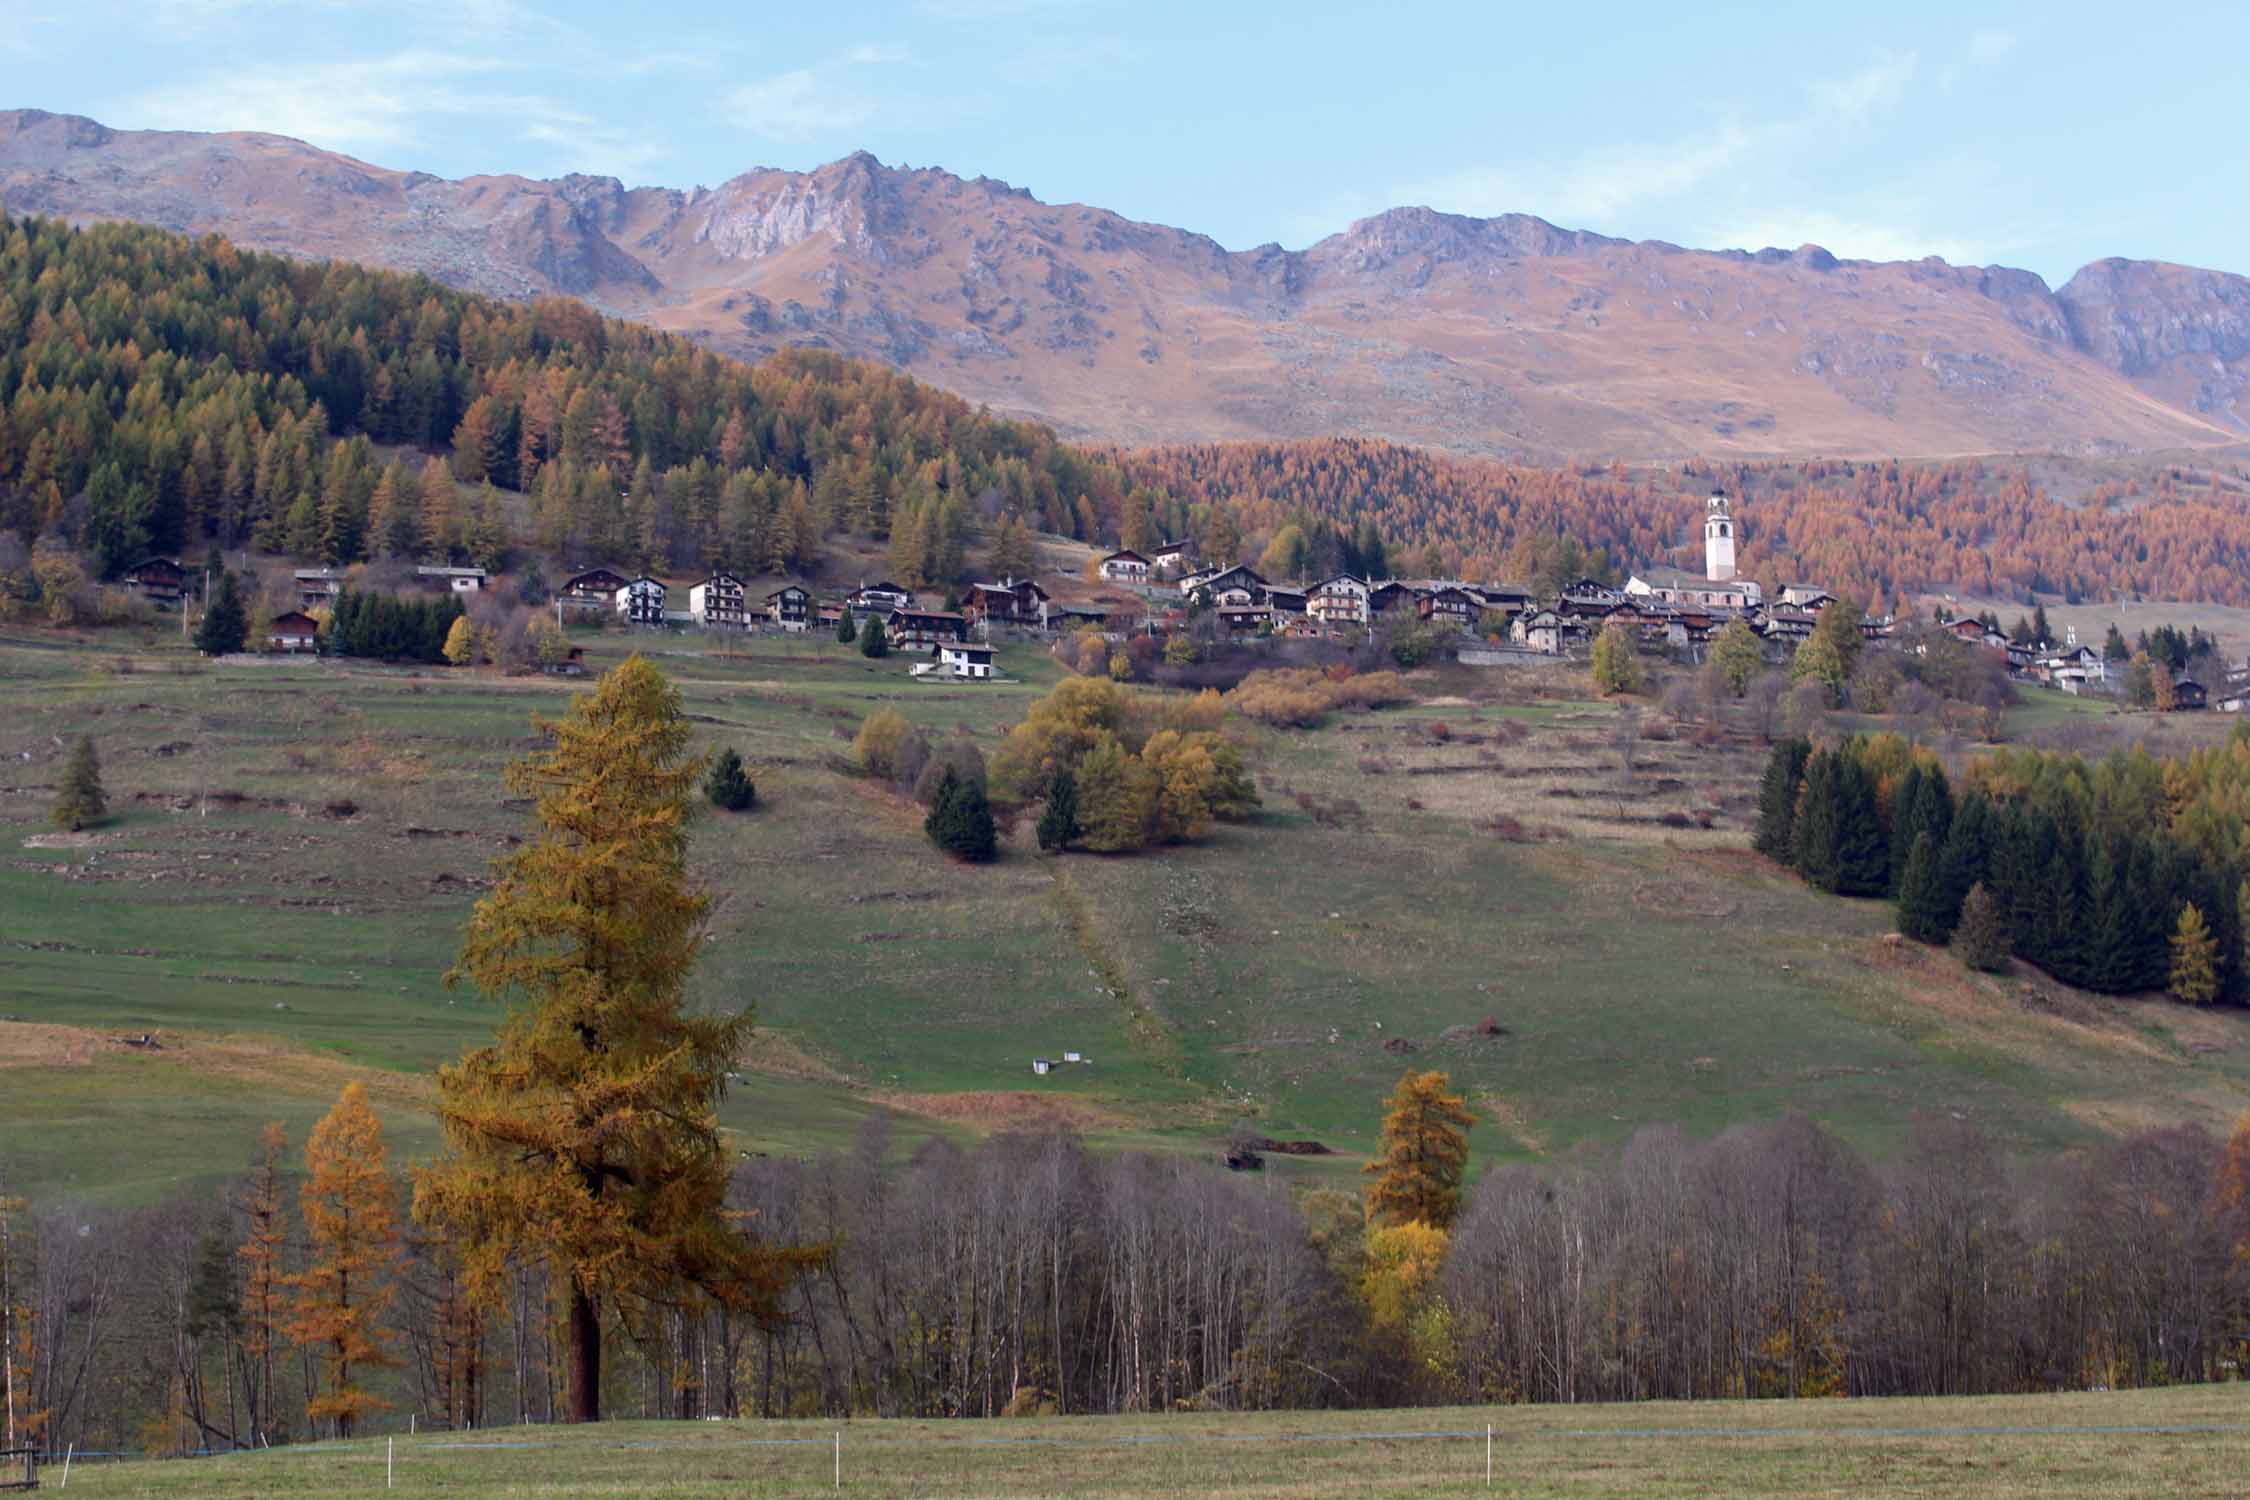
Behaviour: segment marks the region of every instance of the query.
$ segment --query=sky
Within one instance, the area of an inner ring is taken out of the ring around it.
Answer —
[[[903,0],[896,4],[596,3],[557,0],[6,0],[0,20],[0,104],[89,115],[117,128],[273,130],[382,165],[445,174],[595,172],[637,185],[710,186],[757,165],[804,169],[864,148],[892,165],[933,166],[1208,234],[1227,247],[1304,246],[1381,209],[1411,203],[1470,215],[1528,212],[1568,227],[1711,248],[1820,243],[1840,256],[2012,264],[2059,282],[2088,260],[2125,254],[2250,273],[2250,155],[2243,128],[2250,6],[1886,0],[1879,5],[1406,3],[1377,5],[1173,3],[1169,0]]]

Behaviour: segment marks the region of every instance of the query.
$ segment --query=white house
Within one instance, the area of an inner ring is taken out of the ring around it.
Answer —
[[[939,644],[936,650],[940,674],[967,679],[989,679],[992,675],[993,650],[990,646],[948,642]]]
[[[705,628],[745,628],[747,616],[744,584],[740,578],[722,570],[689,589],[689,612],[694,623]]]
[[[1759,603],[1762,589],[1754,580],[1740,579],[1713,580],[1675,568],[1650,568],[1634,573],[1627,581],[1623,592],[1628,596],[1653,599],[1662,603],[1710,608],[1741,608]]]
[[[1365,625],[1369,619],[1370,586],[1366,581],[1350,574],[1341,574],[1322,581],[1308,592],[1308,614],[1325,625]]]
[[[812,597],[808,591],[796,584],[790,584],[766,596],[767,611],[773,623],[785,632],[800,633],[807,631],[812,608]]]
[[[483,591],[488,581],[488,571],[481,567],[419,566],[415,569],[418,580],[428,586],[447,588],[456,593],[469,593]]]
[[[1148,581],[1152,565],[1150,559],[1129,549],[1112,552],[1101,559],[1099,565],[1099,575],[1104,581],[1138,584]]]
[[[614,604],[619,616],[634,625],[661,626],[666,623],[666,602],[667,587],[663,582],[643,573],[615,591]]]
[[[1155,548],[1150,557],[1151,568],[1167,576],[1174,576],[1194,569],[1196,562],[1192,543],[1186,540],[1164,542]]]

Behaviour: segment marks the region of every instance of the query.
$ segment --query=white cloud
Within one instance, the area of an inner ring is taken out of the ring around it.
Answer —
[[[855,70],[896,65],[910,60],[905,48],[864,43],[827,62],[783,72],[736,87],[722,100],[721,115],[739,128],[775,141],[802,142],[857,129],[900,102],[894,94],[884,100],[850,79]]]
[[[873,116],[875,106],[872,97],[825,80],[811,69],[798,69],[738,87],[729,94],[721,110],[727,120],[743,129],[772,140],[801,141],[858,127]]]
[[[103,112],[117,126],[275,133],[327,148],[379,156],[423,145],[425,124],[444,119],[488,121],[492,131],[548,146],[569,169],[624,176],[668,154],[667,148],[641,136],[605,125],[585,112],[535,93],[507,91],[497,85],[525,71],[526,65],[502,60],[416,50],[357,61],[256,67],[216,72],[133,96]],[[514,164],[496,161],[493,170],[507,170]]]
[[[1849,75],[1810,86],[1809,92],[1818,112],[1857,125],[1864,125],[1878,114],[1888,112],[1902,100],[1913,78],[1917,64],[1916,54],[1884,54],[1867,66]]]

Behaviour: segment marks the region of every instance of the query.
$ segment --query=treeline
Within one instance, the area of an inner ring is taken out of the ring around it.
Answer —
[[[1614,1154],[1490,1169],[1446,1226],[1370,1223],[1360,1196],[1175,1156],[1096,1153],[1068,1136],[1002,1136],[970,1148],[934,1140],[908,1152],[875,1124],[851,1147],[804,1162],[761,1158],[736,1170],[729,1203],[771,1243],[829,1246],[762,1322],[689,1300],[605,1318],[618,1348],[601,1375],[609,1411],[646,1417],[867,1415],[941,1417],[1486,1402],[1965,1394],[2145,1386],[2227,1378],[2250,1338],[2250,1134],[2224,1144],[2194,1126],[2148,1131],[2097,1149],[2024,1162],[1954,1121],[1921,1131],[1894,1158],[1874,1163],[1814,1124],[1794,1118],[1694,1141],[1668,1126],[1645,1129]],[[343,1161],[319,1162],[300,1188],[272,1174],[279,1146],[271,1137],[235,1188],[138,1209],[7,1205],[0,1293],[13,1321],[20,1432],[51,1449],[179,1451],[296,1439],[333,1425],[335,1302],[316,1271],[336,1242],[309,1239],[298,1196],[342,1190]],[[361,1427],[494,1425],[562,1418],[566,1310],[553,1281],[530,1259],[491,1302],[470,1301],[445,1243],[399,1222],[397,1240],[350,1289],[368,1345],[352,1383]],[[404,1188],[360,1175],[362,1206],[400,1205]]]
[[[1038,425],[1004,420],[884,368],[805,350],[751,367],[558,298],[517,306],[452,291],[427,280],[340,263],[306,264],[142,227],[0,217],[0,530],[66,536],[107,575],[149,550],[172,552],[212,539],[345,563],[396,554],[494,565],[510,545],[660,568],[796,564],[840,530],[891,540],[902,583],[957,575],[973,527],[1011,512],[1048,530],[1095,541],[1155,520],[1164,504]],[[439,463],[385,457],[394,448],[445,456]]]
[[[417,597],[347,591],[338,597],[328,629],[329,648],[334,654],[388,661],[447,662],[446,644],[456,622],[464,618],[465,610],[458,596],[450,593]]]
[[[1972,967],[1996,967],[2012,954],[2076,986],[2110,994],[2165,990],[2190,1003],[2250,999],[2244,940],[2250,914],[2244,833],[2250,809],[2250,726],[2237,726],[2225,743],[2166,762],[2138,747],[2092,763],[2074,754],[2004,749],[1975,761],[1957,786],[1934,756],[1891,734],[1852,738],[1824,748],[1799,737],[1774,748],[1761,788],[1755,845],[1825,891],[1897,899],[1900,931],[1931,944],[1959,941]]]
[[[2077,599],[2138,596],[2250,603],[2250,513],[2212,492],[2165,488],[2126,516],[2098,507],[2073,508],[2038,490],[2022,466],[1966,460],[1942,464],[1820,461],[1790,464],[1687,464],[1676,478],[1610,464],[1546,470],[1444,455],[1370,439],[1335,438],[1176,447],[1110,455],[1133,484],[1168,494],[1184,507],[1227,506],[1240,536],[1270,538],[1313,517],[1355,536],[1366,525],[1387,539],[1398,571],[1548,584],[1576,573],[1556,564],[1561,540],[1580,549],[1581,571],[1599,576],[1610,559],[1699,567],[1702,499],[1715,486],[1735,497],[1742,522],[1741,572],[1772,585],[1805,578],[1870,602],[1879,614],[1927,588],[2028,601],[2036,591]]]

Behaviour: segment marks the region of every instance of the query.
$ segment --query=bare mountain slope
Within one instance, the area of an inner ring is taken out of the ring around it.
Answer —
[[[81,117],[0,111],[0,201],[9,211],[137,220],[300,255],[359,259],[510,297],[561,292],[747,356],[806,342],[881,359],[1003,410],[1045,417],[1069,434],[1132,443],[1353,433],[1515,458],[1927,454],[2036,449],[2089,452],[2188,447],[2238,440],[2250,426],[2238,365],[2250,354],[2250,280],[2153,262],[2102,261],[2054,292],[2030,272],[1921,263],[1839,262],[1820,249],[1712,253],[1564,230],[1525,215],[1479,220],[1405,207],[1372,217],[1299,253],[1270,246],[1232,253],[1205,237],[930,169],[889,169],[863,152],[807,173],[754,169],[712,190],[628,189],[608,178],[439,177],[384,169],[279,136],[114,131]]]

